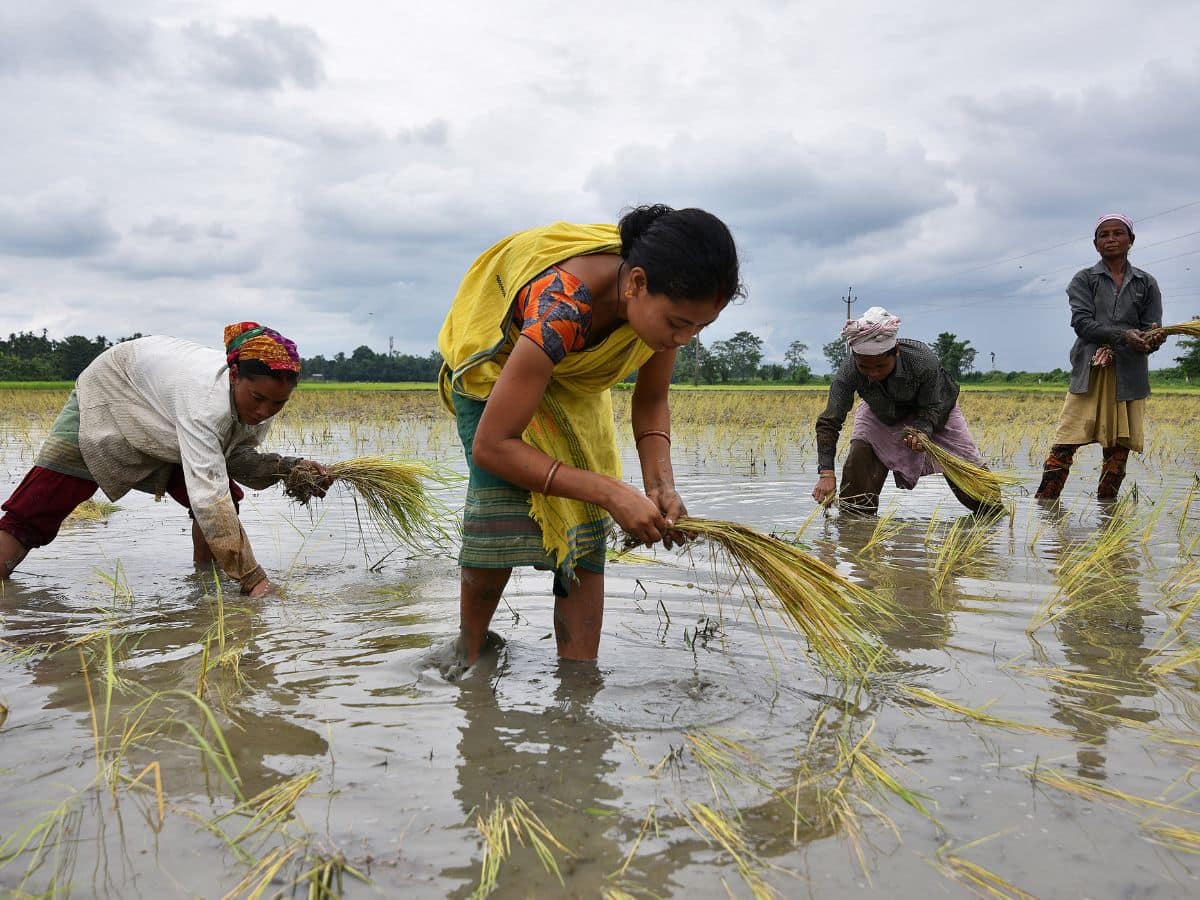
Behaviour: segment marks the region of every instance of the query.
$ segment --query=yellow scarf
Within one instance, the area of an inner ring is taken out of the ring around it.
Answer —
[[[578,225],[561,222],[509,236],[479,257],[465,275],[439,336],[438,345],[444,361],[439,380],[442,401],[452,411],[451,392],[486,401],[520,330],[512,323],[514,299],[521,288],[549,267],[576,256],[620,252],[620,233],[614,225]],[[621,468],[615,433],[610,389],[644,364],[654,353],[625,323],[595,347],[568,354],[559,364],[522,439],[554,458],[581,469],[621,478]],[[572,539],[579,526],[608,517],[606,512],[591,503],[531,493],[531,516],[542,528],[544,547],[564,574],[572,575],[578,559],[594,548],[577,546]]]

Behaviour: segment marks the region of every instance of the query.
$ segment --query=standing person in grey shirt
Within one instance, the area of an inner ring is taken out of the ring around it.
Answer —
[[[1042,500],[1056,500],[1064,488],[1076,449],[1085,444],[1100,443],[1104,459],[1096,499],[1115,500],[1124,478],[1129,451],[1142,452],[1145,400],[1149,396],[1148,355],[1161,345],[1163,338],[1152,338],[1145,333],[1160,324],[1162,315],[1161,291],[1154,277],[1128,263],[1128,254],[1135,238],[1131,220],[1121,214],[1102,214],[1094,230],[1094,245],[1101,258],[1093,266],[1078,271],[1067,288],[1072,327],[1077,336],[1071,351],[1072,370],[1069,390],[1035,498]]]

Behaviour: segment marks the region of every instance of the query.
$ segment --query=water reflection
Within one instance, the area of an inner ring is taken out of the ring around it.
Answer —
[[[130,606],[98,611],[74,607],[56,595],[41,591],[9,590],[0,599],[6,648],[28,670],[30,683],[49,689],[41,709],[65,709],[77,715],[81,728],[90,729],[92,703],[114,731],[140,714],[139,706],[151,695],[159,694],[140,725],[144,738],[131,747],[126,759],[135,772],[152,760],[160,764],[164,787],[171,794],[200,792],[228,796],[229,792],[206,766],[197,764],[200,754],[184,722],[204,731],[205,721],[197,706],[176,692],[200,693],[221,721],[246,796],[252,796],[296,772],[276,767],[284,753],[291,757],[323,757],[329,746],[322,735],[297,723],[286,714],[297,705],[297,697],[277,679],[274,663],[256,642],[268,630],[257,605],[224,608],[220,633],[214,599],[198,587],[192,594],[149,612],[137,612]],[[5,751],[10,764],[36,764],[44,749],[8,740]],[[117,686],[109,696],[102,687],[110,653]],[[11,724],[37,718],[37,710],[18,709]],[[91,699],[82,672],[86,664],[92,688]]]
[[[1139,590],[1139,560],[1130,543],[1107,548],[1100,577],[1068,581],[1069,567],[1062,565],[1074,548],[1089,546],[1107,531],[1121,527],[1131,509],[1120,505],[1100,509],[1098,522],[1074,521],[1071,512],[1057,505],[1044,511],[1058,538],[1049,555],[1059,563],[1054,574],[1064,593],[1065,612],[1054,621],[1053,632],[1063,647],[1067,671],[1050,677],[1052,716],[1071,730],[1077,743],[1076,773],[1097,780],[1106,779],[1106,748],[1109,732],[1123,720],[1145,723],[1157,720],[1156,710],[1126,704],[1127,698],[1152,698],[1156,693],[1155,682],[1142,674],[1143,665],[1153,652],[1147,641]],[[1067,679],[1075,673],[1082,673],[1083,679]]]
[[[458,785],[454,793],[471,828],[477,816],[489,813],[498,801],[522,798],[560,840],[578,856],[558,861],[565,879],[569,877],[572,891],[582,895],[596,895],[620,849],[609,828],[620,793],[611,780],[617,764],[606,757],[616,744],[611,730],[595,716],[592,705],[605,683],[597,664],[560,661],[549,678],[554,684],[551,703],[538,700],[538,684],[512,684],[512,698],[508,698],[507,663],[503,651],[493,673],[483,668],[461,681],[456,705],[465,717],[459,740]],[[498,895],[527,896],[554,895],[562,890],[552,875],[547,874],[532,853],[514,848],[514,854],[504,866]],[[467,883],[452,895],[467,897],[479,878],[478,867],[455,867],[443,874]]]

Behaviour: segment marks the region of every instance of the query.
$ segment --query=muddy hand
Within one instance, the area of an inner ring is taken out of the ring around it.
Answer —
[[[664,548],[669,550],[676,546],[682,546],[693,537],[690,533],[671,527],[681,518],[687,515],[687,511],[677,491],[673,488],[655,488],[647,491],[647,495],[655,502],[665,519],[669,530],[663,532],[663,542]]]
[[[297,468],[311,476],[311,492],[314,497],[323,498],[336,477],[329,470],[327,466],[312,460],[303,459],[297,464]]]

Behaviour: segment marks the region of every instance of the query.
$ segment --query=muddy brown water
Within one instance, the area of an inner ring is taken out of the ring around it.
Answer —
[[[851,686],[822,676],[797,636],[773,616],[756,621],[740,588],[702,546],[685,553],[656,551],[610,565],[600,664],[561,664],[554,658],[548,574],[516,574],[493,623],[506,645],[459,682],[446,682],[429,663],[457,631],[457,572],[452,555],[414,554],[359,532],[354,504],[340,491],[310,509],[296,508],[274,490],[249,494],[243,516],[262,563],[286,586],[286,595],[250,603],[223,585],[223,636],[215,633],[219,604],[212,575],[191,569],[187,515],[171,503],[131,495],[106,521],[70,523],[55,544],[32,555],[0,595],[0,705],[0,844],[18,853],[0,868],[0,888],[88,896],[220,896],[275,848],[292,848],[267,891],[304,894],[288,885],[317,859],[339,854],[371,883],[343,876],[344,896],[468,897],[479,883],[484,846],[475,821],[499,802],[521,797],[571,853],[554,852],[565,887],[520,845],[500,866],[495,896],[751,896],[747,870],[784,897],[965,895],[971,863],[1038,897],[1197,896],[1197,857],[1157,841],[1159,824],[1197,829],[1196,777],[1200,769],[1195,666],[1157,678],[1146,673],[1177,616],[1165,592],[1187,567],[1200,509],[1184,505],[1192,470],[1130,467],[1143,524],[1112,563],[1102,602],[1027,633],[1037,610],[1056,593],[1059,558],[1094,535],[1110,514],[1090,497],[1100,454],[1084,450],[1063,504],[1045,509],[1018,491],[1011,520],[963,525],[989,534],[936,589],[936,548],[962,513],[938,476],[907,493],[887,487],[882,506],[894,512],[895,534],[864,554],[877,523],[818,516],[800,539],[851,577],[892,594],[907,614],[882,634],[897,659],[892,670]],[[675,448],[677,480],[692,513],[780,532],[796,531],[812,511],[812,443],[767,461],[705,451],[699,439]],[[251,820],[244,814],[221,819],[238,801],[218,766],[197,747],[216,734],[192,700],[205,669],[203,694],[223,732],[245,798],[309,772],[316,775],[286,821],[230,844]],[[889,774],[920,798],[927,816],[886,790],[874,792],[839,766],[838,742],[866,737]],[[387,440],[336,427],[285,443],[318,445],[317,459],[375,452]],[[722,735],[742,752],[734,767],[748,777],[711,777],[687,735]],[[696,803],[722,812],[746,840],[745,869],[696,826]],[[166,805],[160,822],[152,791],[122,782],[115,792],[97,785],[97,747],[128,780],[157,762]],[[3,444],[0,488],[7,497],[41,438],[36,429]],[[912,700],[913,687],[1045,732],[1010,730]],[[434,424],[417,449],[462,470],[449,428]],[[1112,793],[1083,795],[1049,786],[1030,772],[1056,772]],[[821,790],[840,783],[852,816],[838,820]],[[1016,454],[1028,490],[1037,482],[1024,454]],[[1053,677],[1057,669],[1093,678],[1084,684]],[[110,661],[117,684],[109,695],[102,673]],[[133,734],[125,754],[115,755],[122,733]]]

